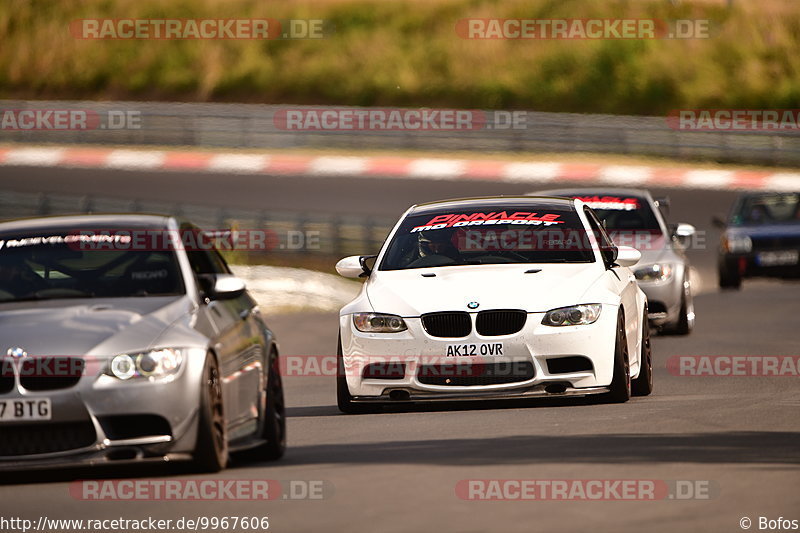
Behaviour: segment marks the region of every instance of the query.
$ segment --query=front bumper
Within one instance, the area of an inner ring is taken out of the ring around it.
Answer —
[[[547,385],[541,384],[518,389],[509,389],[501,391],[439,392],[421,391],[404,388],[389,388],[380,396],[355,396],[352,401],[359,403],[380,403],[398,401],[424,402],[441,401],[477,401],[500,400],[565,396],[583,396],[601,394],[609,392],[609,387],[587,387],[581,388],[565,387],[556,391],[546,390]],[[409,394],[400,396],[395,395],[399,391]]]
[[[637,283],[647,297],[648,305],[648,318],[651,324],[655,326],[660,326],[677,322],[681,311],[682,297],[685,289],[683,276],[676,275],[679,273],[674,273],[671,277],[664,281],[648,282],[650,281],[637,281]]]
[[[351,315],[340,315],[343,366],[349,391],[357,402],[404,400],[414,401],[499,399],[542,396],[599,394],[607,391],[612,379],[617,317],[617,307],[604,304],[599,320],[591,325],[553,327],[541,325],[544,313],[530,313],[522,330],[516,334],[500,336],[479,336],[473,327],[470,336],[459,338],[440,338],[430,336],[423,328],[420,318],[406,318],[407,330],[399,333],[383,334],[362,333],[354,328]],[[508,383],[473,385],[450,385],[425,383],[420,378],[421,367],[431,364],[529,364],[533,366],[533,376],[525,380]],[[503,355],[491,357],[446,357],[448,344],[503,343]],[[365,377],[362,371],[372,362],[403,364],[403,375],[393,379]],[[573,372],[552,372],[548,361],[565,357],[586,359],[591,368]],[[474,326],[475,314],[471,314]],[[544,389],[550,386],[550,392]]]
[[[185,459],[190,457],[195,445],[201,382],[197,367],[202,368],[202,362],[185,361],[180,370],[169,382],[120,382],[97,372],[103,362],[88,362],[84,374],[74,386],[63,389],[32,391],[22,388],[17,379],[14,389],[0,395],[0,400],[31,400],[49,398],[53,417],[46,421],[30,421],[0,422],[0,439],[7,441],[0,444],[0,470],[11,470],[120,463]],[[121,417],[132,416],[138,417],[155,415],[167,422],[149,431],[145,428],[140,434],[121,437],[111,434],[110,420],[129,420]],[[37,440],[45,435],[54,440],[43,448]]]
[[[759,254],[766,253],[774,253],[793,252],[800,255],[800,250],[785,248],[778,250],[757,250],[747,253],[721,253],[719,257],[719,262],[720,268],[732,273],[736,273],[739,277],[763,277],[786,278],[792,279],[800,277],[800,262],[789,264],[764,264]]]

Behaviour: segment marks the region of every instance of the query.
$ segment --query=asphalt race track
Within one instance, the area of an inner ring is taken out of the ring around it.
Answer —
[[[333,376],[286,376],[289,410],[289,451],[277,464],[235,461],[231,468],[215,476],[193,475],[168,467],[72,472],[0,473],[0,517],[89,519],[269,516],[270,531],[624,531],[741,531],[740,520],[747,516],[757,531],[760,517],[800,520],[800,390],[797,375],[776,377],[680,376],[666,364],[677,356],[800,356],[800,282],[746,281],[741,292],[718,292],[714,268],[717,233],[710,228],[710,215],[726,211],[735,194],[729,191],[672,190],[667,191],[672,199],[671,220],[693,223],[707,238],[690,252],[701,278],[696,298],[697,328],[690,337],[654,337],[655,392],[621,405],[607,405],[576,399],[449,405],[409,409],[394,407],[381,414],[346,416],[336,410]],[[292,178],[261,176],[40,169],[0,168],[0,184],[4,190],[65,192],[94,191],[100,196],[127,195],[219,205],[397,215],[411,203],[448,197],[522,193],[555,185],[325,177]],[[138,478],[143,479],[279,479],[285,489],[291,480],[323,481],[323,499],[253,501],[81,501],[69,493],[72,479]],[[472,479],[599,480],[653,480],[691,488],[656,501],[476,501],[461,499],[456,491],[459,481]],[[269,317],[284,356],[334,355],[336,340],[336,317],[327,313]]]

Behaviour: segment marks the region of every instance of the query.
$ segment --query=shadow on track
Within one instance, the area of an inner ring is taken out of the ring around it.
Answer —
[[[371,414],[394,413],[409,413],[455,411],[476,411],[497,409],[562,407],[595,405],[603,401],[590,397],[564,397],[560,398],[548,398],[497,400],[465,401],[444,401],[412,403],[406,402],[388,403],[381,406],[378,412]],[[361,416],[359,415],[344,415],[335,405],[320,405],[316,406],[294,407],[287,408],[287,417],[292,418],[342,416]]]
[[[800,437],[799,432],[778,432],[741,431],[729,432],[673,434],[623,434],[563,436],[551,435],[495,437],[467,439],[412,440],[389,442],[331,444],[290,447],[285,459],[277,464],[416,464],[461,465],[576,463],[607,463],[624,464],[647,463],[750,464],[800,467],[800,454],[797,447]]]

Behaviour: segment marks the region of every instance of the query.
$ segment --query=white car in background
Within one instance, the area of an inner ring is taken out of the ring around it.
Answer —
[[[695,310],[693,300],[693,280],[691,264],[685,252],[686,241],[695,234],[695,227],[687,223],[669,224],[661,211],[669,208],[668,199],[655,200],[647,190],[601,187],[548,190],[530,193],[535,196],[555,196],[579,199],[591,207],[615,243],[635,247],[642,253],[642,258],[633,271],[640,286],[647,296],[650,324],[663,334],[689,335],[695,326]]]
[[[615,246],[589,207],[579,200],[547,197],[495,197],[443,201],[413,206],[399,219],[377,256],[354,256],[343,259],[335,266],[344,277],[367,277],[360,294],[340,311],[337,388],[338,408],[347,413],[370,411],[384,403],[422,401],[603,394],[608,401],[625,402],[632,394],[647,395],[652,391],[652,368],[646,298],[630,268],[641,258],[637,249]]]

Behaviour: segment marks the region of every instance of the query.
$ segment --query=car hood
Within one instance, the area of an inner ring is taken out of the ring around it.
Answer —
[[[0,336],[5,344],[0,346],[0,355],[4,355],[8,348],[21,347],[30,355],[92,355],[103,356],[146,349],[178,319],[190,313],[192,305],[188,297],[166,297],[117,298],[111,299],[68,299],[5,303],[0,305]]]
[[[479,305],[477,311],[489,309],[521,309],[531,312],[542,312],[558,307],[582,303],[581,298],[588,289],[603,273],[603,268],[596,263],[575,264],[529,264],[461,266],[377,272],[367,283],[366,292],[374,311],[413,317],[429,312],[444,311],[469,310],[467,303],[476,301]],[[525,273],[531,269],[540,271],[535,273]],[[435,277],[426,276],[434,273]]]

